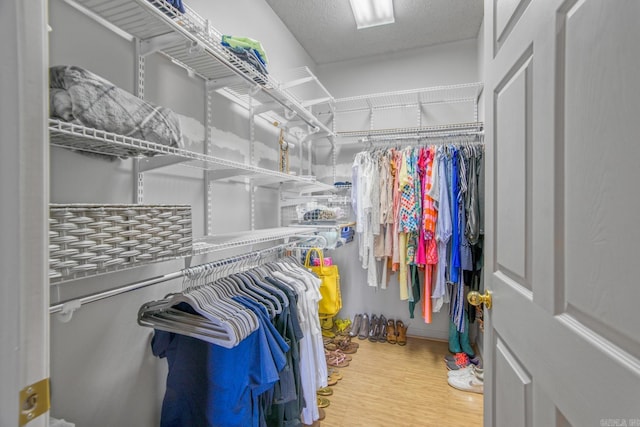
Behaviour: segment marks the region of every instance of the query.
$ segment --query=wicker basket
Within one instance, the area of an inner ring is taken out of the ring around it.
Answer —
[[[49,233],[49,278],[62,280],[79,274],[86,275],[97,274],[122,268],[189,255],[192,251],[191,207],[187,205],[101,205],[79,204],[66,205],[50,204]]]

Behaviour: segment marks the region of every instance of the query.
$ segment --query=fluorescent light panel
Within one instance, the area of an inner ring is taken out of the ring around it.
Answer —
[[[357,24],[357,28],[360,29],[394,23],[395,19],[393,9],[393,0],[350,0],[351,7]]]

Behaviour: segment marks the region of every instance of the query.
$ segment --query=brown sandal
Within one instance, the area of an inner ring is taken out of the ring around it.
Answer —
[[[356,353],[358,348],[359,348],[359,344],[351,342],[351,338],[349,337],[342,337],[344,338],[334,340],[334,342],[337,347],[337,349],[341,350],[343,353],[348,354],[352,354]]]
[[[405,326],[401,320],[397,320],[399,321],[396,321],[396,327],[398,331],[397,343],[402,346],[406,345],[407,339],[406,334],[408,327],[409,326]]]
[[[324,348],[329,351],[334,351],[339,348],[334,343],[330,342],[324,345]]]
[[[388,321],[387,319],[387,342],[391,344],[396,344],[397,340],[397,336],[396,325],[393,319],[389,319]]]

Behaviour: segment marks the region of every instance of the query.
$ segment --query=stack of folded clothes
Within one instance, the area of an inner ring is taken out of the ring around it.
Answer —
[[[260,42],[246,37],[236,37],[223,34],[221,44],[236,55],[240,59],[252,66],[257,71],[263,75],[267,75],[268,73],[266,66],[268,62],[267,56]]]

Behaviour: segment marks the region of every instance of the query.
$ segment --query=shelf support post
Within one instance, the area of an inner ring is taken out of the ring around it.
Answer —
[[[337,149],[334,136],[330,138],[330,140],[331,145],[332,165],[332,175],[333,183],[334,185],[337,181],[336,173],[337,157]]]
[[[134,81],[136,96],[144,100],[145,59],[143,52],[143,48],[141,40],[135,38],[136,78]],[[134,203],[141,204],[144,202],[144,173],[140,172],[140,160],[136,158],[134,161],[134,180],[134,189],[133,193],[134,199]]]
[[[210,155],[213,151],[212,128],[213,91],[211,81],[205,81],[205,136],[204,151],[205,155]],[[204,193],[205,225],[206,235],[209,235],[213,234],[213,210],[212,206],[213,200],[213,182],[210,178],[210,170],[204,170]]]
[[[254,146],[255,140],[255,113],[253,103],[253,99],[250,93],[249,102],[249,151],[250,163],[252,166],[255,165],[255,150]],[[255,230],[255,193],[256,189],[253,183],[253,180],[250,180],[249,187],[250,209],[250,230]]]

